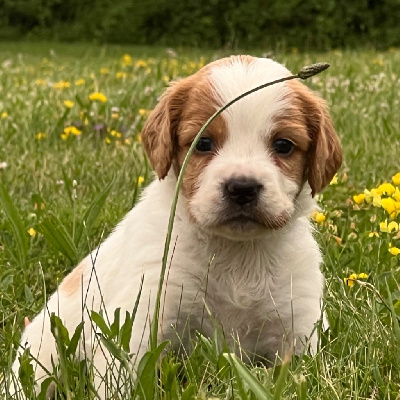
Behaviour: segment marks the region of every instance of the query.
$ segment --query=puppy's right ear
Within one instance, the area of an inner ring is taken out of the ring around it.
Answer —
[[[174,154],[176,138],[176,134],[183,108],[188,98],[189,91],[192,83],[189,77],[173,83],[164,93],[159,102],[151,113],[143,128],[141,135],[143,144],[151,164],[159,179],[165,178],[171,166]]]

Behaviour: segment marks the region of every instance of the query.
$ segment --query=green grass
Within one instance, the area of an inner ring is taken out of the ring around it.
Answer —
[[[0,198],[0,373],[7,376],[13,356],[11,349],[18,345],[25,315],[32,318],[43,306],[45,298],[88,250],[95,247],[133,205],[140,191],[152,178],[138,137],[149,109],[153,108],[168,80],[193,73],[202,63],[224,55],[181,50],[176,59],[169,58],[165,49],[52,45],[0,44],[0,90],[0,164]],[[314,357],[296,358],[283,367],[246,366],[229,355],[218,337],[196,339],[193,353],[180,360],[170,354],[160,362],[161,380],[157,381],[152,373],[156,357],[149,357],[141,377],[145,390],[134,389],[139,398],[257,399],[261,398],[336,399],[400,399],[400,328],[399,256],[389,253],[389,245],[400,247],[400,234],[380,232],[379,223],[389,217],[384,209],[365,204],[356,205],[352,196],[390,180],[399,171],[400,127],[399,101],[400,51],[383,53],[337,52],[322,54],[276,54],[275,58],[295,72],[304,65],[319,61],[328,61],[332,65],[328,71],[306,82],[327,100],[344,149],[344,164],[338,175],[338,184],[329,186],[319,198],[326,220],[320,225],[317,237],[325,257],[323,270],[327,280],[326,308],[331,327],[321,338],[321,351]],[[93,398],[88,377],[70,355],[74,342],[64,335],[60,339],[60,351],[65,355],[61,371],[64,384],[58,395],[62,398]],[[113,349],[116,358],[126,358],[122,328],[116,325],[103,330],[105,342]],[[368,273],[368,281],[348,287],[343,279],[354,273]],[[65,141],[61,138],[64,128],[73,125],[83,132],[78,136],[70,135]],[[99,91],[108,97],[105,103],[89,101],[89,94]],[[69,88],[56,89],[51,84],[62,81],[70,82]],[[132,65],[122,65],[121,59],[124,54],[132,55]],[[128,366],[121,373],[132,386]],[[75,103],[71,110],[63,104],[67,99]],[[37,232],[34,237],[27,233],[31,227]],[[24,385],[29,393],[29,373]],[[85,79],[85,84],[76,86],[75,81]],[[100,73],[100,68],[108,68],[108,74]],[[380,236],[368,237],[375,230]]]

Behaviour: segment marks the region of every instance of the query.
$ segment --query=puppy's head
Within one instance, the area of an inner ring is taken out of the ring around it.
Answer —
[[[223,236],[240,240],[259,236],[267,230],[283,227],[291,218],[299,201],[299,195],[305,184],[310,184],[312,197],[327,185],[341,164],[341,147],[324,102],[302,83],[293,80],[263,89],[240,100],[215,119],[198,143],[185,172],[182,189],[183,196],[188,200],[188,211],[193,220],[204,229]],[[266,82],[287,76],[291,73],[283,66],[269,59],[260,59],[247,56],[235,56],[211,63],[192,76],[173,83],[166,91],[150,116],[142,132],[142,139],[151,163],[159,178],[163,179],[171,169],[178,175],[186,154],[194,138],[208,118],[221,106],[246,91]]]

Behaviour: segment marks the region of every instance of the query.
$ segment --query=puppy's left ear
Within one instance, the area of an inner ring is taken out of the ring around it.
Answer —
[[[160,180],[166,176],[171,166],[174,154],[176,138],[176,132],[178,128],[181,115],[184,106],[187,100],[191,84],[190,78],[186,78],[175,82],[163,93],[159,102],[151,113],[142,130],[141,136],[144,147],[154,170],[157,174]]]
[[[308,133],[311,139],[311,145],[308,156],[307,169],[305,179],[307,179],[312,190],[312,196],[321,191],[324,187],[328,185],[342,163],[342,152],[340,140],[335,130],[325,102],[307,87],[299,82],[295,81],[293,82],[297,100],[302,104],[302,112],[307,124],[308,129]]]

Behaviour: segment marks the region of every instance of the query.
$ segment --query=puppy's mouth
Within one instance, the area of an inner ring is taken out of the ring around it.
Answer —
[[[238,240],[242,239],[258,237],[263,235],[268,231],[280,229],[286,225],[289,220],[289,214],[285,213],[279,216],[275,216],[267,212],[263,212],[254,208],[250,210],[241,210],[233,212],[231,211],[221,212],[218,218],[213,224],[211,228],[213,232],[224,236]]]

